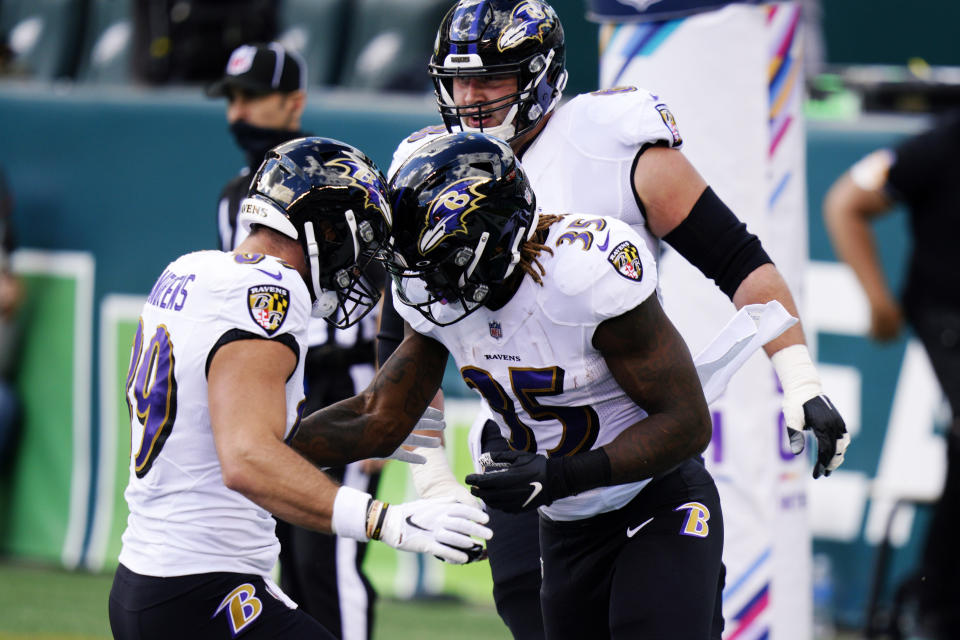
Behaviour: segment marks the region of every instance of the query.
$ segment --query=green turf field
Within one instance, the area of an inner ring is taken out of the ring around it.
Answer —
[[[0,561],[0,640],[110,640],[110,634],[107,616],[107,599],[112,579],[111,575],[66,571]],[[510,635],[490,604],[469,603],[456,600],[401,600],[382,598],[378,601],[373,640],[450,640],[510,640]],[[833,640],[856,640],[862,636],[852,632],[841,632]]]
[[[107,610],[107,599],[112,579],[111,575],[71,572],[11,563],[0,563],[0,640],[97,640],[110,638]],[[459,640],[506,640],[510,637],[491,605],[465,604],[457,601],[401,600],[381,599],[378,603],[374,634],[374,639],[408,640],[440,640],[455,636]]]

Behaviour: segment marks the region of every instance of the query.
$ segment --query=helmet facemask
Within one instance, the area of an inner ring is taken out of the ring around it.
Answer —
[[[307,268],[306,285],[311,297],[313,317],[323,317],[336,328],[346,328],[357,322],[375,307],[380,298],[380,288],[371,278],[374,261],[385,259],[391,250],[390,229],[392,220],[385,181],[376,166],[360,151],[336,140],[321,138],[302,138],[280,145],[270,152],[252,183],[249,197],[242,203],[238,223],[248,230],[254,223],[268,227],[300,242]]]
[[[318,230],[312,221],[304,222],[302,243],[310,274],[308,287],[311,291],[313,316],[325,319],[337,328],[346,328],[359,321],[377,305],[380,296],[379,287],[370,281],[369,270],[375,260],[382,256],[382,246],[375,239],[372,225],[366,219],[358,224],[353,211],[349,209],[342,213],[347,232],[341,238],[333,226],[326,221],[320,221]]]
[[[484,134],[467,133],[444,136],[420,148],[398,170],[391,183],[395,214],[393,259],[386,263],[401,302],[414,308],[432,323],[443,326],[459,321],[490,301],[496,291],[510,279],[518,267],[523,242],[531,237],[538,221],[532,189],[508,146],[504,142]]]
[[[463,245],[449,250],[447,256],[442,259],[422,260],[414,264],[412,269],[404,267],[406,261],[399,252],[395,254],[393,263],[388,263],[388,268],[397,286],[398,295],[403,303],[416,309],[434,324],[445,326],[458,321],[482,306],[490,292],[490,286],[484,282],[477,270],[490,237],[489,232],[483,232],[474,246]]]
[[[532,130],[558,103],[566,83],[567,73],[564,67],[564,45],[562,28],[552,9],[544,3],[529,0],[503,5],[484,0],[480,3],[461,2],[451,9],[441,25],[428,69],[433,80],[439,109],[449,132],[483,132],[509,142]],[[454,97],[453,82],[455,78],[506,76],[516,77],[518,89],[513,93],[480,104],[457,105]],[[488,127],[471,127],[466,123],[469,116],[483,117],[507,109],[502,123]]]

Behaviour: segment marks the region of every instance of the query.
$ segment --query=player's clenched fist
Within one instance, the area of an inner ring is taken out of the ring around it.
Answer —
[[[534,509],[570,495],[562,468],[564,458],[547,458],[541,455],[517,451],[500,451],[482,454],[479,461],[485,472],[467,475],[465,481],[472,486],[471,493],[480,498],[489,506],[504,511],[513,513]]]

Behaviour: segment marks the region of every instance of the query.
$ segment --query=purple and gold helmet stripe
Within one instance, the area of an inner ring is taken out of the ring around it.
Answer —
[[[481,22],[484,13],[487,9],[487,2],[477,2],[477,3],[457,7],[451,19],[449,30],[450,48],[448,52],[450,55],[477,53],[477,42],[481,36],[481,31],[484,26]],[[459,44],[465,42],[469,44]]]

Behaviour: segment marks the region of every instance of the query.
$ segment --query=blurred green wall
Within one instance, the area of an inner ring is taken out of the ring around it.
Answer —
[[[918,57],[933,65],[960,66],[960,49],[957,38],[957,28],[960,23],[960,3],[953,0],[868,0],[820,0],[823,13],[823,27],[827,62],[839,64],[884,64],[905,65],[910,58]]]

